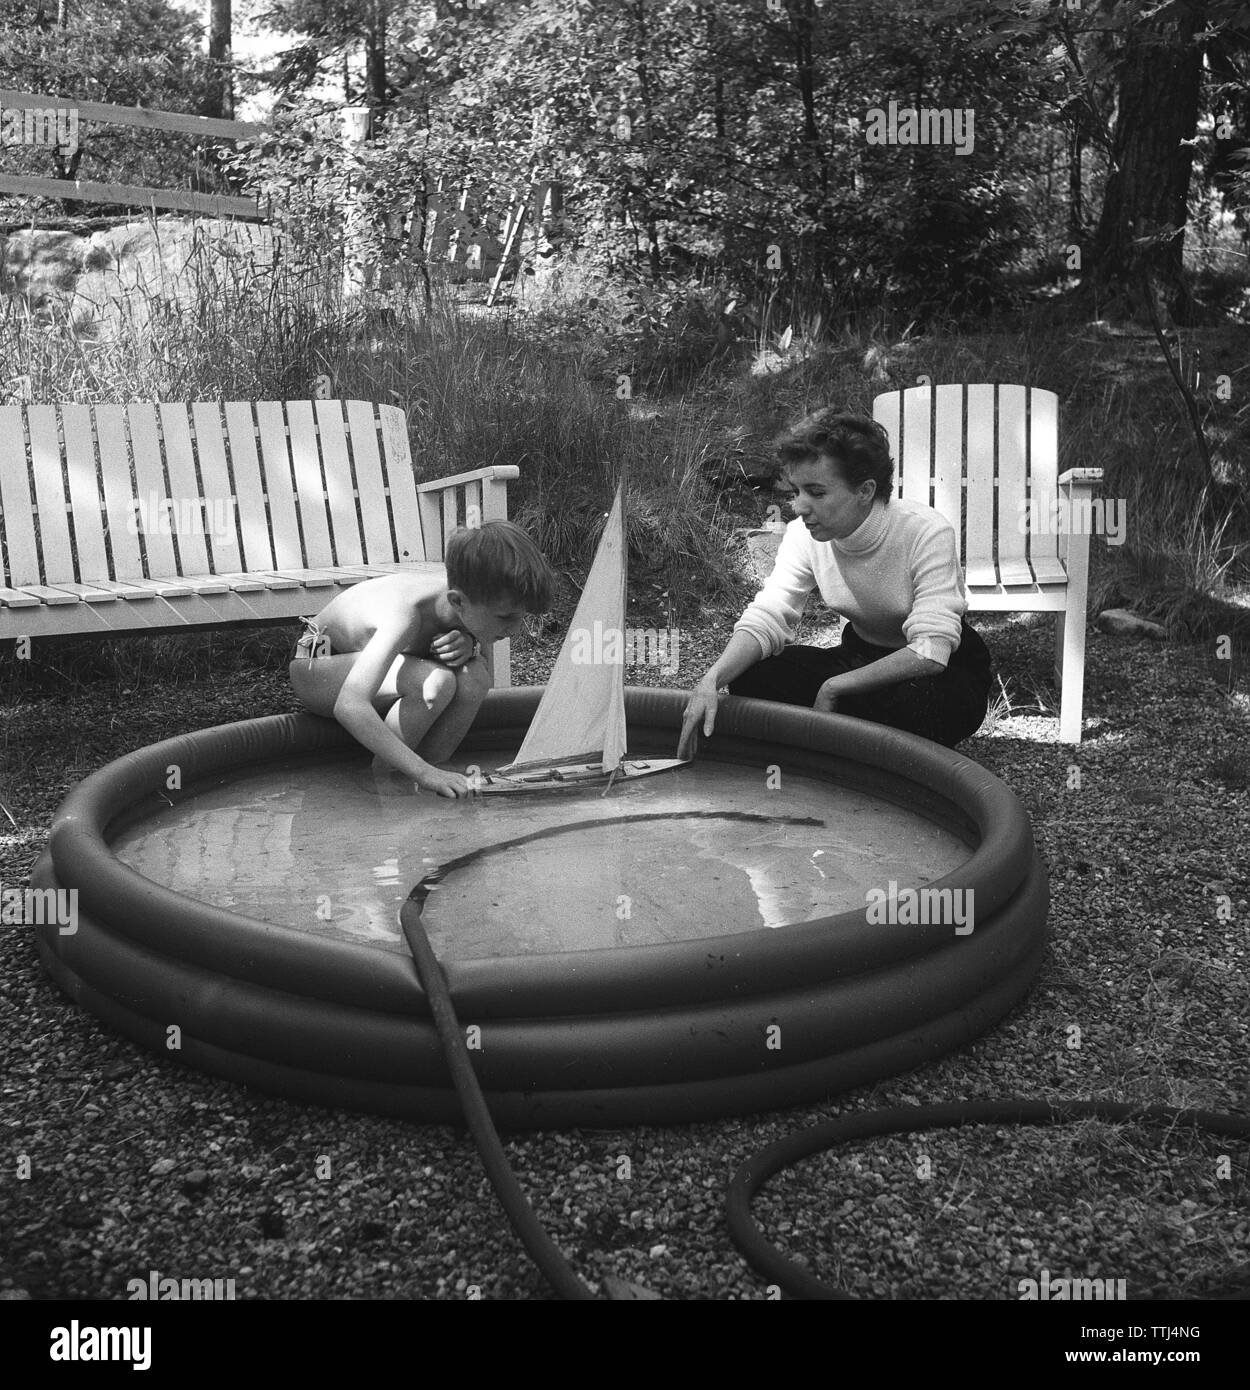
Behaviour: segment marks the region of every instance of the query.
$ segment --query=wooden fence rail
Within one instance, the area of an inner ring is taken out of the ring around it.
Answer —
[[[82,180],[66,180],[0,173],[0,194],[24,196],[35,195],[62,199],[106,203],[119,203],[200,213],[208,215],[260,219],[265,216],[255,199]],[[0,110],[72,113],[75,127],[81,121],[236,140],[253,138],[270,128],[264,125],[155,110],[34,94],[0,88]]]
[[[513,194],[495,237],[475,189],[466,183],[455,189],[442,181],[428,190],[426,211],[413,215],[408,244],[428,262],[445,268],[455,264],[464,277],[491,281],[487,304],[494,303],[508,269],[514,264],[527,215],[534,229],[536,257],[544,214],[559,208],[559,185],[532,182],[527,192]],[[19,110],[34,114],[43,131],[61,131],[71,123],[76,136],[79,121],[234,140],[255,138],[275,129],[269,125],[28,93],[0,87],[0,113]],[[174,210],[220,217],[267,221],[272,211],[254,198],[103,182],[0,173],[0,195],[31,196]],[[360,292],[374,272],[366,267],[360,209],[353,204],[346,209],[347,256],[343,289],[350,296]],[[343,111],[342,141],[349,150],[367,138],[369,108],[351,106]]]
[[[50,108],[75,111],[79,119],[101,123],[233,139],[253,138],[266,132],[270,127],[260,124],[148,109],[26,93],[0,87],[0,109],[9,108],[44,110]]]
[[[87,180],[63,180],[30,176],[0,174],[0,194],[17,195],[32,195],[109,204],[116,203],[200,213],[212,216],[263,220],[266,215],[260,208],[256,199],[219,195],[200,194],[189,190],[166,190],[119,184],[100,183]]]

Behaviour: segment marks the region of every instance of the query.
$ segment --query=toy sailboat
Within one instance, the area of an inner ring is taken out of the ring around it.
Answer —
[[[631,759],[626,756],[623,629],[626,598],[626,562],[622,484],[617,493],[584,590],[543,695],[515,760],[494,772],[478,774],[474,781],[483,794],[577,788],[604,784],[605,792],[614,780],[635,778],[680,767],[689,759]],[[596,629],[619,635],[615,653],[606,642],[602,646],[619,659],[578,663],[576,653],[585,653],[587,635]]]

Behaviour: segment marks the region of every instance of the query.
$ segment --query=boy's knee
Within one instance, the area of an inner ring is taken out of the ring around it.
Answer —
[[[446,668],[438,668],[428,673],[421,685],[421,695],[429,708],[445,708],[455,696],[458,688],[458,678],[456,673]]]
[[[477,656],[462,666],[455,674],[458,691],[464,698],[482,699],[491,687],[491,676],[485,658]]]

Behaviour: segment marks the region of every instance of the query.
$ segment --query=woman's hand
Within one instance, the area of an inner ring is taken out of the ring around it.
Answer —
[[[447,666],[454,669],[464,664],[474,656],[477,643],[469,635],[459,630],[454,630],[441,634],[430,643],[430,656]]]
[[[676,756],[680,758],[693,758],[697,750],[700,726],[705,737],[713,732],[719,701],[719,694],[716,684],[705,679],[697,684],[691,692],[683,717],[682,730]]]
[[[822,684],[814,702],[813,709],[818,712],[835,713],[838,707],[838,694],[835,680],[831,678]]]
[[[473,789],[468,778],[461,774],[431,767],[415,779],[416,786],[444,797],[456,799],[473,795]]]

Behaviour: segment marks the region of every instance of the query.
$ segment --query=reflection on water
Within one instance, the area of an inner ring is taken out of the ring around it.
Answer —
[[[202,792],[125,832],[113,845],[120,858],[144,874],[176,890],[259,919],[406,953],[398,925],[398,911],[415,884],[449,861],[487,851],[433,883],[422,916],[436,951],[445,959],[589,949],[696,938],[784,925],[863,906],[866,891],[890,881],[917,886],[940,877],[969,855],[964,843],[918,815],[818,780],[787,775],[784,791],[767,789],[762,769],[704,762],[619,787],[602,798],[597,791],[451,801],[415,793],[409,783],[374,762],[306,760],[289,769],[268,770]]]

